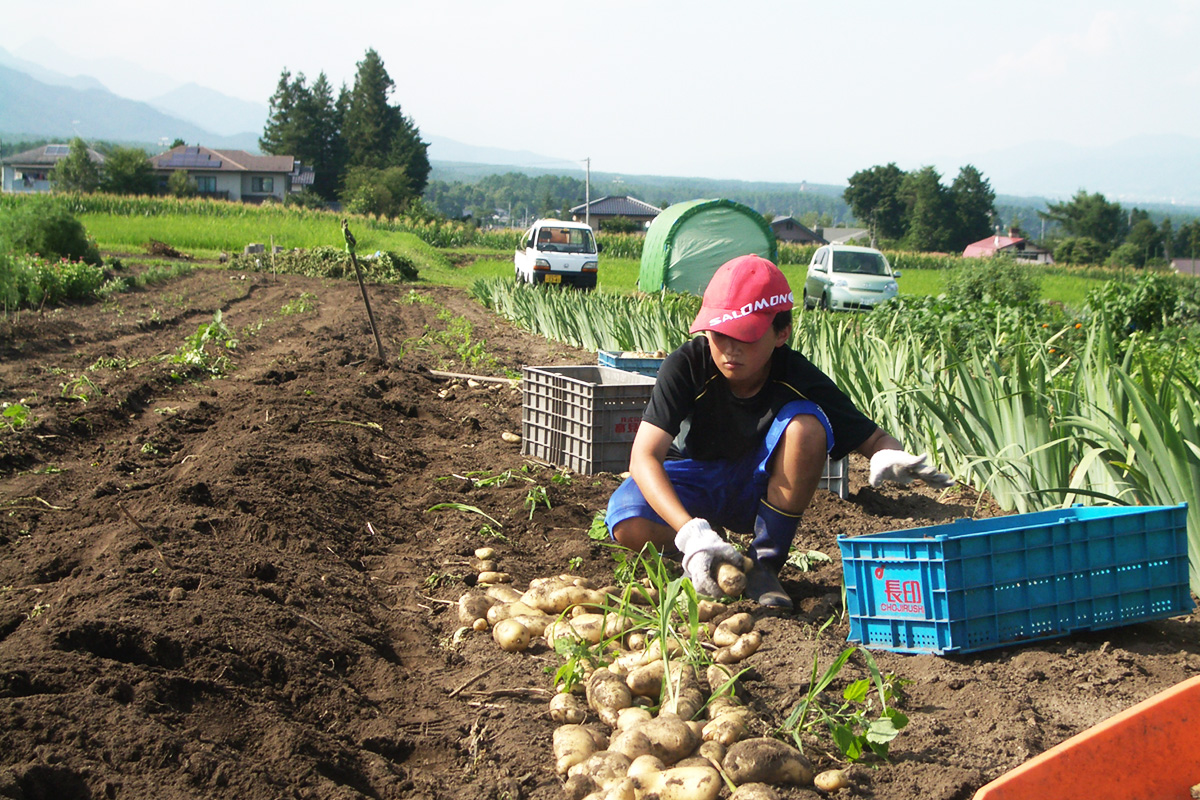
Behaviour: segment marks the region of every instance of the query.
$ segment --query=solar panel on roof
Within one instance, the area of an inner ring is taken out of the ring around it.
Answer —
[[[60,156],[69,154],[69,145],[48,145],[44,153],[49,156]]]

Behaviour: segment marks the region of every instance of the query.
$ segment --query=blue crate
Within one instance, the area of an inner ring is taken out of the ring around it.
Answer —
[[[839,536],[850,625],[849,639],[871,647],[911,653],[962,653],[1190,613],[1193,607],[1188,584],[1187,503],[1172,506],[1136,507],[1076,507],[978,520],[962,519],[948,524],[856,537]]]
[[[601,365],[633,372],[655,378],[664,359],[659,357],[647,357],[641,358],[623,356],[621,351],[600,350],[597,354],[598,362]]]

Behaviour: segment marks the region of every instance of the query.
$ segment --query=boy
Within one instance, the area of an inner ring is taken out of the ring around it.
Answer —
[[[712,277],[690,333],[703,333],[671,353],[664,361],[632,447],[629,478],[612,494],[605,521],[615,541],[637,551],[650,542],[663,553],[672,545],[682,554],[682,567],[700,594],[722,596],[713,576],[721,561],[741,565],[741,555],[711,529],[710,521],[733,531],[754,533],[748,553],[754,564],[747,576],[747,594],[761,605],[791,609],[792,601],[778,580],[801,516],[816,491],[828,455],[837,460],[854,450],[870,458],[870,481],[874,487],[889,479],[906,485],[917,477],[934,486],[951,486],[951,478],[926,465],[926,457],[904,453],[901,443],[862,414],[827,376],[789,346],[793,295],[785,277],[773,263],[754,254],[727,261]]]

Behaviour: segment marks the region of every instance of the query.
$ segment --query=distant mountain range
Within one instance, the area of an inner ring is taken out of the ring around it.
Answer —
[[[153,95],[145,88],[146,102],[115,95],[93,76],[61,74],[0,49],[0,136],[4,139],[54,138],[65,141],[77,134],[85,139],[137,145],[156,151],[178,138],[193,144],[258,152],[258,141],[268,116],[268,106],[234,98],[190,82]],[[1049,140],[1002,150],[964,155],[957,163],[936,165],[947,183],[968,163],[978,168],[996,191],[1008,197],[1067,199],[1081,189],[1100,193],[1122,205],[1200,206],[1200,138],[1162,135],[1137,137],[1105,148],[1081,148]],[[534,174],[584,175],[582,163],[532,153],[468,144],[423,131],[435,169],[440,163],[461,179],[514,170]],[[163,75],[140,74],[140,86],[160,88],[171,84]],[[668,176],[625,176],[641,185],[672,179]]]

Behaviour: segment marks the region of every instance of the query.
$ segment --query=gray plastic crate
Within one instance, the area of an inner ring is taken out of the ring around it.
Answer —
[[[848,470],[848,459],[844,457],[836,461],[828,459],[818,487],[826,489],[836,494],[842,499],[847,499],[849,487]]]
[[[524,367],[522,385],[522,454],[585,474],[607,471],[621,472],[627,469],[633,440],[655,382],[654,378],[606,366]]]

